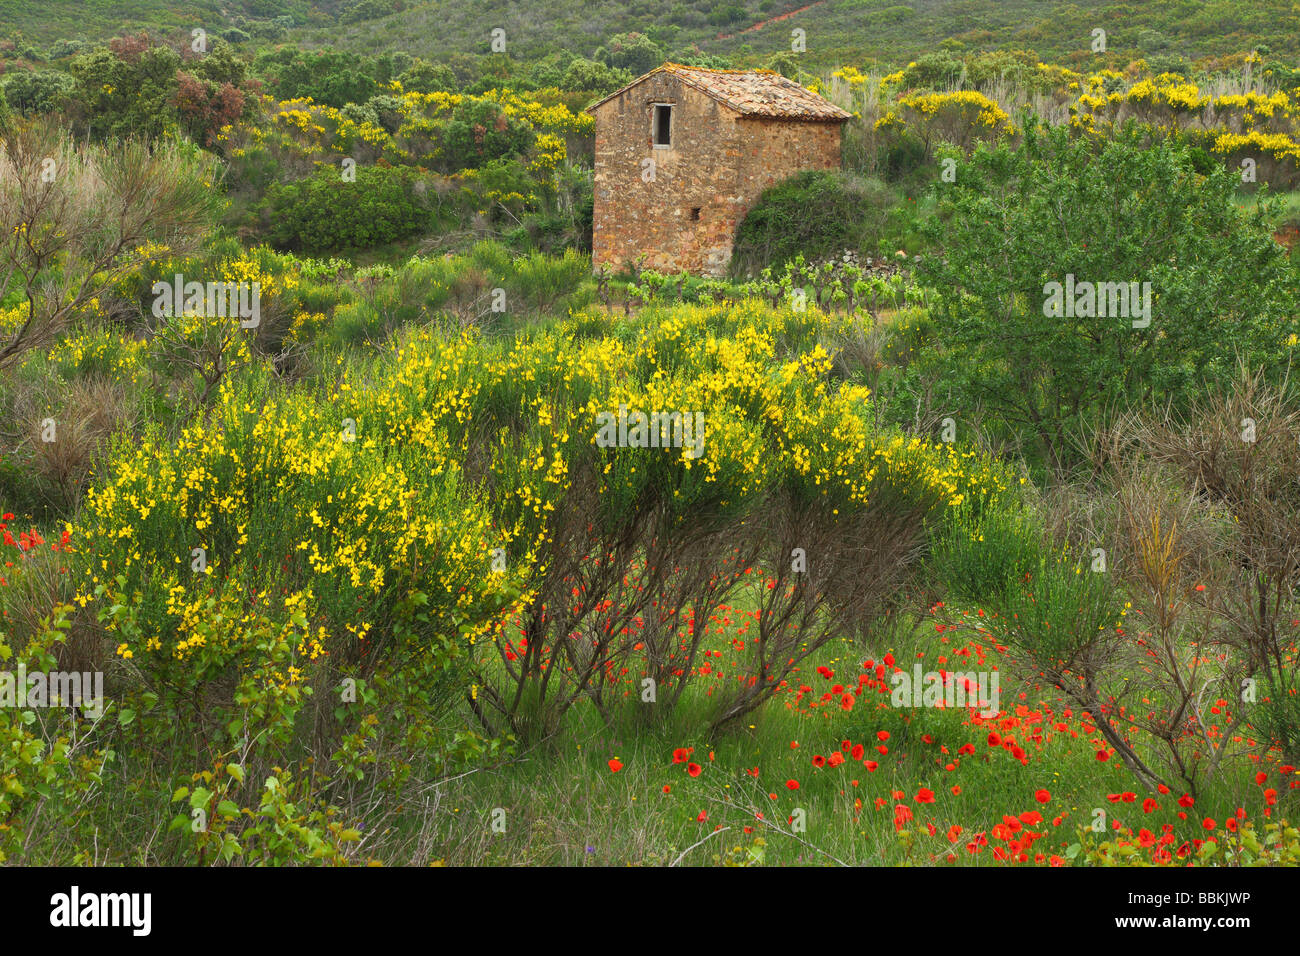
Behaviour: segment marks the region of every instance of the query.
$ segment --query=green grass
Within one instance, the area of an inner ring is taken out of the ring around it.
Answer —
[[[1063,857],[1098,810],[1134,829],[1172,823],[1181,839],[1199,836],[1205,815],[1221,821],[1241,806],[1257,818],[1262,802],[1245,766],[1229,772],[1207,789],[1185,822],[1177,819],[1179,791],[1157,798],[1161,808],[1147,815],[1137,800],[1112,804],[1107,795],[1140,790],[1116,757],[1101,763],[1083,720],[1037,687],[1015,685],[996,652],[987,663],[1003,667],[1002,706],[1013,718],[1020,704],[1035,712],[1044,699],[1053,712],[1041,746],[1022,728],[972,721],[966,711],[892,708],[886,696],[867,692],[850,712],[831,705],[791,708],[791,694],[780,695],[742,725],[709,741],[684,729],[700,726],[708,708],[708,685],[697,680],[664,726],[647,728],[634,712],[647,705],[631,701],[608,727],[590,711],[575,710],[553,738],[522,749],[512,762],[465,776],[447,786],[436,815],[410,817],[398,825],[395,846],[429,846],[428,856],[391,862],[466,864],[621,865],[707,865],[722,863],[893,865],[944,863],[951,852],[959,865],[994,865],[992,829],[1009,816],[1037,810],[1043,816],[1034,852]],[[965,642],[963,637],[946,642],[927,616],[884,629],[874,649],[840,642],[813,656],[793,680],[812,686],[814,699],[835,683],[854,684],[863,658],[892,651],[905,669],[917,657],[938,670],[937,656]],[[814,768],[811,757],[838,752],[844,740],[863,745],[879,766],[873,773],[850,758],[837,767]],[[987,740],[990,730],[1015,736],[1027,750],[1025,763]],[[690,747],[703,772],[694,779],[673,758],[673,749]],[[901,802],[915,819],[896,830],[893,808]],[[978,833],[988,833],[989,847],[972,855],[966,843]],[[888,755],[875,753],[879,730],[888,732]],[[800,809],[807,828],[795,832],[788,821]],[[934,804],[916,801],[921,787],[934,791]],[[730,633],[721,635],[713,650],[729,647]],[[1052,794],[1047,804],[1034,799],[1040,788]],[[955,756],[968,742],[976,749],[970,756]],[[947,836],[954,824],[962,828],[955,844]],[[817,674],[822,664],[835,672],[830,680]],[[611,758],[623,764],[613,773]]]

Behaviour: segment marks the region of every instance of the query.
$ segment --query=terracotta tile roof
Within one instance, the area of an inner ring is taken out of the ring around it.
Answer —
[[[843,122],[853,115],[834,105],[790,79],[770,70],[751,70],[747,71],[706,69],[667,63],[587,108],[588,113],[660,72],[671,73],[682,81],[745,115],[820,122]]]

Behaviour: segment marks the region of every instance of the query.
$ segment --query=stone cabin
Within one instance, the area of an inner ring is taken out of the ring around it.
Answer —
[[[642,266],[662,272],[688,271],[694,274],[721,276],[727,272],[737,228],[764,189],[802,170],[839,168],[841,124],[852,116],[791,80],[768,70],[736,71],[695,68],[668,63],[587,108],[595,118],[593,267],[618,269],[645,256]]]

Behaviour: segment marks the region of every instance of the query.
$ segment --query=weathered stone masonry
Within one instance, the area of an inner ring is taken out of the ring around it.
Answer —
[[[696,69],[667,64],[589,108],[596,120],[593,266],[617,269],[629,263],[669,273],[683,269],[698,275],[723,275],[728,270],[736,229],[764,189],[805,169],[834,169],[840,165],[840,126],[850,115],[784,77],[769,71],[723,71]],[[665,145],[656,145],[656,105],[671,107]],[[643,175],[647,158],[654,161],[653,180]]]

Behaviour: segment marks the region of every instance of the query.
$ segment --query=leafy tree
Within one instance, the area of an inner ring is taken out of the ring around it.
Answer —
[[[1297,290],[1281,247],[1270,238],[1268,204],[1247,212],[1235,205],[1236,177],[1225,169],[1199,174],[1186,148],[1169,141],[1148,142],[1130,125],[1106,142],[1073,135],[1068,128],[1042,128],[1027,121],[1022,145],[982,146],[955,168],[955,181],[933,184],[940,211],[922,226],[934,249],[918,270],[920,281],[938,292],[933,314],[945,337],[934,374],[951,392],[957,415],[975,416],[982,408],[989,424],[1060,476],[1079,460],[1071,441],[1109,410],[1170,405],[1177,409],[1233,374],[1238,355],[1253,368],[1279,369],[1285,330],[1296,328]],[[1066,316],[1053,306],[1051,283],[1066,283],[1070,274],[1080,283],[1150,283],[1151,310],[1147,327],[1135,300],[1126,315],[1107,291]]]
[[[179,72],[178,77],[178,89],[175,102],[182,128],[197,142],[205,146],[213,145],[217,134],[222,127],[235,122],[243,112],[245,101],[243,93],[229,82],[215,83],[205,83],[185,72]]]
[[[570,50],[563,49],[554,51],[532,65],[529,76],[530,84],[534,89],[550,87],[562,87],[564,75],[569,65],[576,59],[576,55]]]
[[[964,72],[963,62],[946,52],[924,54],[919,57],[904,70],[904,81],[908,89],[929,88],[942,89],[956,83]]]
[[[340,108],[350,102],[363,103],[378,92],[376,77],[371,73],[372,65],[359,61],[354,55],[330,49],[309,52],[287,47],[260,54],[254,61],[254,70],[265,78],[277,97],[284,99],[309,97],[315,102]]]
[[[427,93],[436,92],[450,92],[457,89],[456,75],[448,65],[441,63],[434,63],[418,59],[397,77],[405,90]]]
[[[680,49],[669,57],[672,62],[695,67],[709,69],[729,69],[732,65],[729,59],[722,56],[702,51],[697,44],[687,48]]]
[[[227,83],[236,87],[242,86],[247,78],[247,64],[235,52],[230,42],[219,38],[214,44],[211,50],[195,62],[189,65],[194,75],[201,79],[218,85]]]
[[[640,76],[660,66],[664,61],[664,54],[662,49],[645,35],[637,32],[617,34],[611,38],[607,46],[603,46],[596,51],[595,58],[614,69],[627,70],[634,76]]]
[[[2,84],[4,96],[12,109],[25,116],[47,113],[61,108],[65,99],[75,86],[74,81],[68,74],[57,71],[17,71],[5,75]]]
[[[69,70],[76,84],[71,99],[78,127],[97,139],[139,136],[157,137],[175,122],[175,113],[172,104],[178,88],[177,72],[181,57],[166,47],[148,47],[142,50],[124,46],[120,54],[102,47],[73,59]]]
[[[572,61],[564,72],[560,85],[567,90],[580,90],[602,95],[616,90],[629,83],[633,76],[626,71],[615,70],[602,63],[579,58]]]

